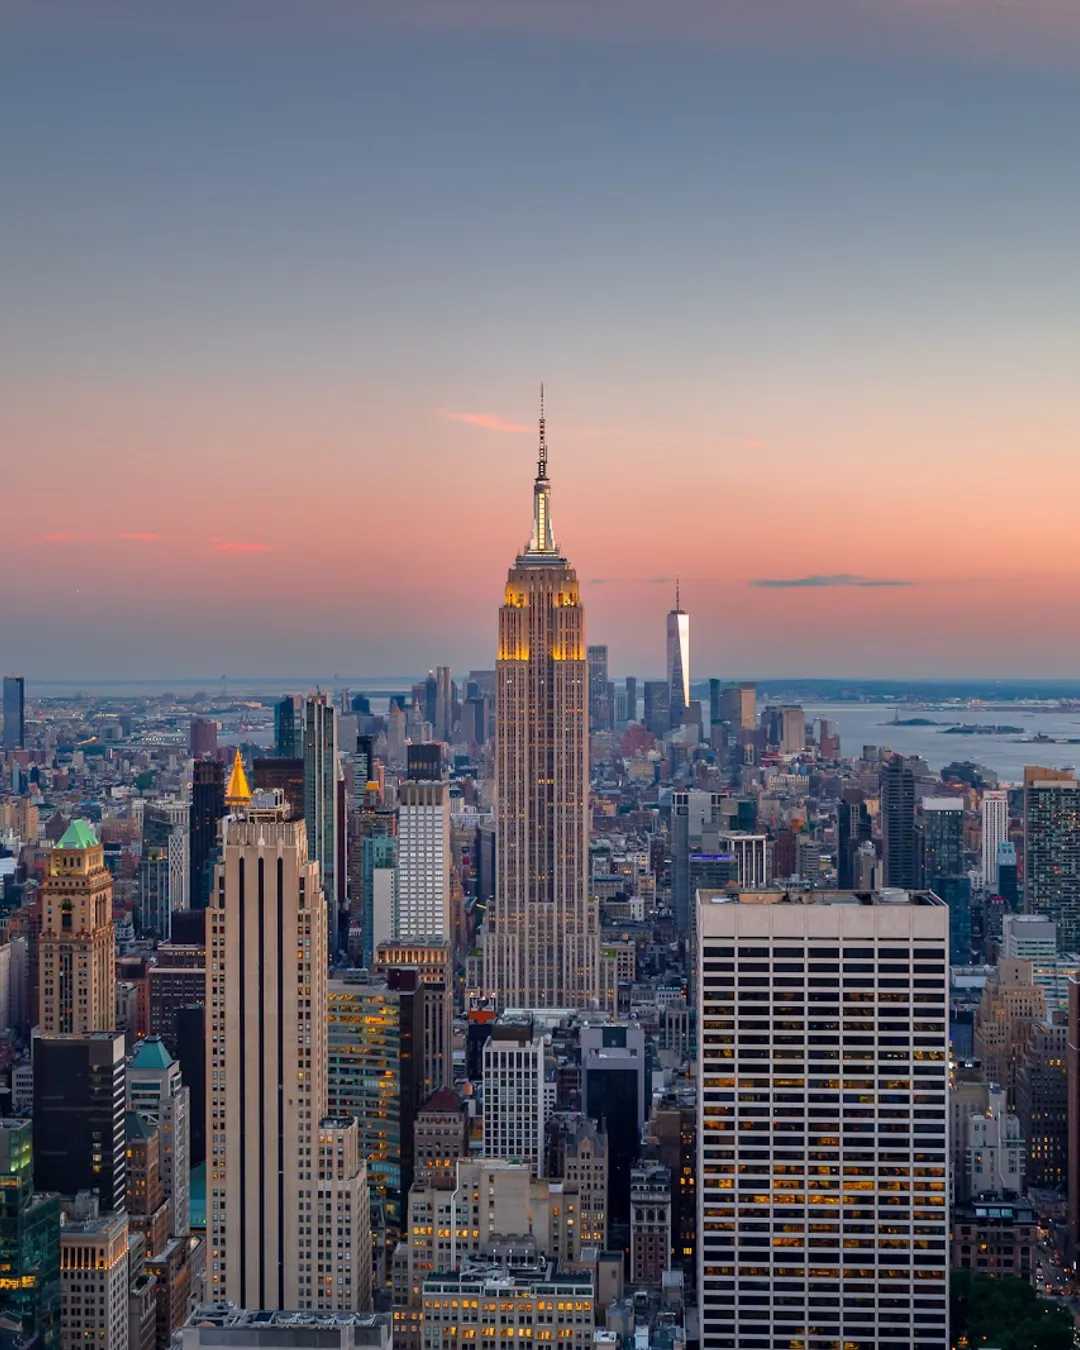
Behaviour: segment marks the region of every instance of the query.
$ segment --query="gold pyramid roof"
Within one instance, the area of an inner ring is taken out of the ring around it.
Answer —
[[[251,801],[252,792],[247,779],[239,749],[237,749],[225,795],[226,804],[231,807],[243,805]]]

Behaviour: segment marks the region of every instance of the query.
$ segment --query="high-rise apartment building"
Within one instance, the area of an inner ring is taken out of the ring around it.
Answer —
[[[105,866],[103,848],[86,822],[78,819],[69,826],[48,858],[48,875],[42,889],[42,926],[39,941],[39,1028],[44,1032],[82,1035],[114,1028],[116,1017],[115,939],[112,912],[112,877]]]
[[[981,816],[982,832],[981,853],[983,884],[987,892],[993,894],[997,893],[997,850],[999,844],[1009,839],[1008,791],[986,790],[983,794],[981,804]]]
[[[151,1036],[140,1041],[127,1067],[126,1080],[126,1101],[128,1109],[156,1122],[160,1130],[160,1167],[163,1193],[172,1208],[171,1234],[183,1236],[190,1232],[190,1183],[191,1165],[190,1142],[190,1090],[183,1082],[180,1065],[171,1055],[160,1037]]]
[[[882,856],[885,885],[890,888],[914,889],[918,886],[919,876],[915,813],[916,796],[915,773],[912,761],[895,754],[886,762],[881,775]]]
[[[44,1350],[55,1350],[59,1342],[60,1296],[60,1223],[59,1196],[35,1191],[31,1120],[0,1119],[0,1279],[4,1280],[0,1305],[5,1316],[15,1322],[15,1329],[25,1334],[30,1344],[40,1344]]]
[[[8,675],[3,677],[3,727],[2,748],[5,752],[25,748],[25,681],[23,676]]]
[[[667,614],[666,629],[666,680],[669,696],[669,717],[672,728],[681,725],[690,705],[690,617],[681,607],[679,586],[677,581],[675,608]]]
[[[304,738],[304,791],[306,834],[310,858],[319,864],[319,881],[328,907],[330,950],[334,950],[337,903],[338,816],[337,807],[338,759],[337,752],[337,716],[331,695],[319,693],[308,697],[305,703]]]
[[[191,909],[205,910],[208,904],[211,883],[213,854],[217,846],[220,821],[225,813],[225,776],[223,763],[216,759],[195,760],[193,767],[189,846],[190,880],[188,891]]]
[[[499,622],[496,703],[495,760],[497,881],[484,935],[484,982],[501,1006],[585,1008],[598,992],[598,916],[588,891],[589,789],[588,781],[587,672],[583,610],[576,573],[559,552],[552,529],[544,418],[541,410],[539,457],[533,493],[533,534],[509,572]]]
[[[450,934],[450,879],[451,875],[450,820],[450,788],[446,781],[403,781],[398,788],[397,880],[394,938],[399,941],[419,940],[427,938],[448,938]]]
[[[707,1350],[782,1345],[853,1345],[869,1350],[946,1350],[948,1339],[947,1079],[948,914],[936,896],[813,892],[802,895],[702,896],[698,923],[700,1062],[699,1078],[698,1217],[702,1346]]]
[[[243,805],[235,794],[233,814],[225,821],[222,861],[216,866],[209,918],[206,1044],[207,1074],[207,1165],[208,1288],[214,1298],[262,1308],[346,1310],[364,1306],[370,1295],[370,1237],[366,1172],[358,1153],[356,1121],[328,1117],[328,911],[322,895],[318,862],[310,859],[304,822],[288,819],[286,806]]]
[[[125,1042],[122,1032],[100,1031],[83,1036],[57,1033],[35,1035],[32,1044],[33,1074],[33,1143],[35,1184],[41,1189],[72,1197],[80,1191],[96,1192],[102,1212],[123,1209],[126,1195]]]
[[[1064,951],[1080,950],[1080,783],[1072,771],[1024,767],[1025,860],[1024,873],[1025,911],[1052,919],[1058,924],[1059,941]]]

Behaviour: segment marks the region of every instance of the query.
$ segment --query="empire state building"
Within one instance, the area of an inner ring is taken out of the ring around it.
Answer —
[[[588,679],[583,612],[576,573],[559,551],[552,528],[542,389],[538,463],[533,492],[533,537],[509,572],[500,614],[496,686],[495,770],[496,802],[496,885],[485,938],[485,983],[500,1007],[588,1007],[598,992],[598,924],[595,901],[588,896]]]

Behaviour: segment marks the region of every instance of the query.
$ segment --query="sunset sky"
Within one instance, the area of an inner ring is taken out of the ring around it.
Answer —
[[[38,678],[379,675],[492,665],[504,573],[529,533],[538,382],[546,381],[555,534],[582,578],[589,640],[609,643],[614,675],[659,673],[675,574],[692,617],[692,676],[1077,674],[1080,664],[1080,6],[1073,0],[200,0],[0,1],[0,551],[0,667]]]

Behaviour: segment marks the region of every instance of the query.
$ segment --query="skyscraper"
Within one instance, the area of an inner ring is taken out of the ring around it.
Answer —
[[[172,1203],[172,1234],[185,1235],[190,1231],[190,1089],[183,1084],[180,1065],[169,1053],[160,1037],[151,1035],[140,1042],[127,1068],[126,1083],[126,1108],[157,1121],[161,1131],[161,1170],[164,1196]]]
[[[104,863],[104,850],[85,821],[75,820],[67,829],[49,857],[49,874],[42,889],[42,926],[39,941],[39,1026],[43,1032],[82,1035],[115,1028],[115,939],[112,912],[112,878]]]
[[[499,622],[496,701],[495,763],[498,879],[485,933],[485,983],[501,1006],[585,1007],[598,991],[598,923],[595,905],[588,897],[588,786],[587,671],[583,611],[576,574],[558,550],[552,530],[544,414],[541,401],[539,456],[533,495],[534,520],[531,540],[509,571]]]
[[[1059,945],[1063,951],[1076,951],[1080,942],[1080,786],[1073,772],[1028,766],[1024,769],[1025,862],[1024,873],[1025,911],[1052,919],[1058,924]]]
[[[190,881],[188,892],[191,909],[203,909],[207,908],[211,879],[211,859],[217,844],[219,823],[225,812],[225,790],[224,765],[217,759],[195,760],[193,771],[189,847]]]
[[[59,1345],[60,1291],[60,1218],[59,1197],[55,1194],[44,1194],[35,1188],[31,1120],[0,1119],[0,1269],[4,1282],[2,1300],[3,1314],[28,1336],[29,1342],[50,1350]]]
[[[963,839],[964,819],[964,802],[962,798],[950,797],[931,797],[922,799],[919,817],[922,884],[936,890],[935,882],[943,878],[954,878],[965,875]]]
[[[917,893],[899,904],[895,897],[816,892],[800,897],[705,897],[700,906],[698,1025],[706,1029],[699,1070],[698,1219],[702,1346],[715,1347],[850,1345],[865,1350],[947,1350],[948,1293],[948,913],[936,898]]]
[[[398,806],[397,877],[394,937],[399,940],[416,940],[426,938],[450,938],[450,877],[451,869],[449,784],[444,781],[407,781],[398,786]]]
[[[998,844],[1008,839],[1008,791],[986,790],[983,794],[981,806],[982,834],[982,866],[983,884],[987,892],[993,894],[997,893],[997,854]]]
[[[330,916],[330,942],[333,947],[337,909],[336,873],[338,848],[337,793],[338,770],[336,713],[330,694],[317,693],[308,697],[305,704],[304,733],[304,793],[306,830],[309,858],[319,863],[319,878]]]
[[[676,581],[676,607],[668,613],[667,620],[666,665],[670,723],[672,727],[681,725],[690,704],[690,652],[689,615],[681,608],[679,583]]]
[[[894,755],[886,763],[881,776],[882,851],[885,885],[890,888],[913,889],[918,885],[918,858],[915,815],[915,772],[911,761],[899,755]]]
[[[299,695],[287,695],[275,704],[275,753],[278,758],[294,759],[302,757],[303,737],[303,705]]]
[[[358,1152],[357,1122],[328,1117],[328,1029],[327,974],[329,912],[320,891],[318,863],[309,860],[305,823],[287,819],[285,806],[261,807],[233,800],[234,813],[225,822],[223,856],[215,871],[209,919],[206,1029],[208,1170],[209,1294],[216,1300],[227,1298],[247,1307],[343,1310],[366,1307],[370,1296],[370,1230],[366,1173]]]
[[[10,675],[3,677],[3,731],[2,748],[5,752],[25,748],[25,681],[23,676]]]
[[[434,734],[437,741],[447,743],[452,740],[454,723],[454,685],[450,666],[437,666],[436,671],[436,689]]]
[[[607,731],[613,727],[613,710],[608,677],[608,649],[606,645],[590,645],[587,649],[589,688],[589,732]]]

